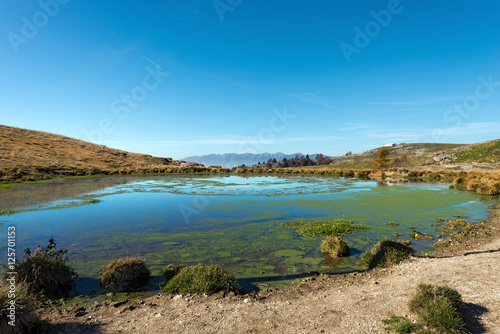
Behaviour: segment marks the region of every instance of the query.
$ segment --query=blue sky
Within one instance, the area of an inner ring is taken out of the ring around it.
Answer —
[[[265,1],[259,0],[173,1],[98,1],[52,0],[33,1],[1,0],[0,5],[0,117],[1,124],[51,132],[94,142],[115,148],[178,159],[192,155],[219,153],[303,152],[336,155],[376,148],[387,142],[442,142],[471,143],[500,138],[500,2],[492,0],[476,3],[469,1],[392,0],[388,1]]]

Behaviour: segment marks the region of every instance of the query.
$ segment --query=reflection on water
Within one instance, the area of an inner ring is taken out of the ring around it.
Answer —
[[[54,237],[60,247],[69,249],[68,255],[82,278],[95,282],[101,268],[111,259],[131,255],[142,255],[156,276],[167,264],[217,263],[249,282],[279,281],[305,272],[316,271],[322,272],[355,270],[358,257],[381,238],[394,238],[396,232],[401,235],[400,239],[409,239],[411,226],[425,233],[437,234],[432,225],[439,218],[450,218],[455,215],[468,216],[470,221],[486,217],[489,202],[476,195],[456,190],[449,190],[446,184],[392,184],[380,187],[375,181],[309,176],[199,176],[185,176],[136,176],[133,180],[112,185],[85,195],[75,196],[40,206],[37,210],[1,217],[0,233],[5,236],[7,227],[15,224],[18,232],[17,247],[19,256],[24,247],[32,247]],[[370,227],[368,231],[359,231],[344,238],[350,245],[351,255],[346,261],[338,261],[322,255],[319,250],[321,242],[319,238],[303,237],[288,229],[278,227],[276,222],[294,219],[328,219],[345,217]],[[425,240],[412,243],[416,249],[426,249],[430,241]],[[90,198],[99,198],[102,202],[87,205]],[[398,222],[398,226],[388,226],[387,222]],[[6,254],[5,247],[0,247],[1,254]]]

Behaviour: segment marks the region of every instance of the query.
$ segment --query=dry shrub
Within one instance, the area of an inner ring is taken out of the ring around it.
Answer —
[[[100,283],[107,288],[114,291],[130,291],[141,287],[148,283],[151,276],[150,272],[146,266],[144,259],[137,257],[130,257],[128,258],[123,258],[111,261],[108,265],[105,266],[100,276]]]
[[[31,333],[35,333],[39,332],[41,323],[34,311],[37,301],[29,294],[27,287],[24,283],[16,282],[15,286],[11,286],[8,280],[0,280],[0,333],[24,334]],[[15,311],[12,310],[10,300],[15,300]],[[10,321],[14,321],[15,327],[9,324]]]
[[[321,247],[321,251],[330,255],[335,258],[336,257],[344,257],[349,255],[349,249],[348,245],[342,238],[334,236],[333,236],[324,240]]]
[[[467,186],[467,190],[470,191],[474,191],[472,192],[476,191],[479,186],[479,183],[478,182],[473,180],[473,181],[468,182]]]
[[[199,264],[182,268],[164,287],[164,291],[170,293],[199,293],[212,294],[220,291],[229,292],[239,292],[241,289],[237,282],[236,278],[230,273],[225,271],[218,265],[206,264]]]
[[[477,188],[476,190],[477,194],[482,195],[492,196],[496,196],[500,194],[500,191],[494,184],[490,183],[481,183]]]
[[[26,284],[27,292],[34,293],[42,293],[49,297],[54,297],[62,294],[70,289],[72,278],[75,274],[71,267],[67,264],[66,250],[56,250],[57,246],[54,239],[50,238],[48,247],[38,246],[32,253],[28,247],[25,252],[28,256],[25,260],[16,264],[13,271],[18,273],[18,279]]]
[[[389,240],[382,240],[373,247],[371,251],[368,251],[361,256],[360,261],[360,265],[367,269],[372,269],[376,267],[386,267],[392,264],[396,264],[410,257],[415,251],[409,246],[402,242],[395,241]]]

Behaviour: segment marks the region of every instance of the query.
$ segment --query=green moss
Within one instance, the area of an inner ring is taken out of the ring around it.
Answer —
[[[335,219],[323,221],[322,220],[312,221],[293,221],[284,223],[280,223],[279,226],[292,229],[298,233],[302,235],[309,236],[339,236],[354,232],[356,230],[365,230],[369,228],[358,224],[354,224],[352,220],[341,218],[339,219]]]
[[[277,257],[296,257],[307,254],[303,251],[302,251],[291,249],[284,249],[286,250],[282,250],[274,252],[274,256]]]

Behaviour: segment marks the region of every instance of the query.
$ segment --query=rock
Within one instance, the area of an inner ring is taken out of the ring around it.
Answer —
[[[245,303],[251,302],[250,301],[250,299],[248,298],[246,298],[242,301]]]
[[[82,310],[77,310],[76,314],[75,312],[75,317],[81,317],[86,315],[87,313],[86,311]]]
[[[117,302],[113,304],[111,305],[116,308],[129,302],[128,298],[127,300],[126,298],[125,300]]]

